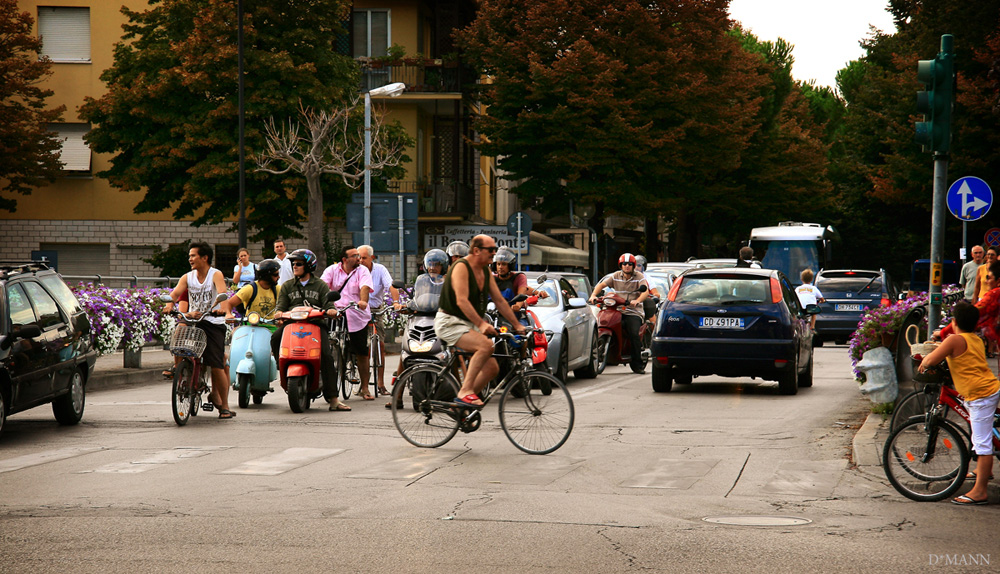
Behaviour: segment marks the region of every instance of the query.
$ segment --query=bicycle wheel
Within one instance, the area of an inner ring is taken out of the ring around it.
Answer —
[[[343,356],[343,365],[341,378],[342,384],[342,395],[345,400],[349,399],[354,392],[360,385],[360,380],[355,355],[351,353],[349,348],[346,348]]]
[[[938,401],[938,392],[928,393],[918,390],[909,393],[899,400],[894,408],[893,414],[890,424],[890,432],[902,426],[913,416],[924,416]],[[954,424],[961,433],[965,436],[967,445],[971,444],[971,427],[968,422],[951,409],[946,409],[943,415],[948,422]]]
[[[440,366],[427,364],[410,366],[398,376],[392,392],[392,414],[394,425],[405,440],[418,447],[433,448],[447,443],[458,431],[458,415],[455,408],[433,405],[431,401],[453,402],[460,387],[450,373],[442,373]]]
[[[562,381],[555,377],[546,373],[533,371],[523,373],[520,378],[507,385],[500,398],[499,413],[501,426],[510,441],[519,449],[530,454],[547,454],[553,452],[564,444],[571,433],[574,421],[574,406],[569,393]],[[516,397],[522,393],[523,397]]]
[[[915,416],[890,434],[883,451],[883,467],[887,477],[895,489],[908,498],[918,501],[939,501],[953,494],[964,482],[969,462],[969,452],[959,430],[951,423],[937,418],[928,425],[923,416]]]
[[[172,399],[171,404],[173,417],[177,426],[182,426],[187,423],[192,413],[192,404],[196,400],[192,378],[193,372],[193,366],[189,359],[183,359],[177,367],[172,386]]]
[[[369,359],[370,381],[378,381],[378,370],[384,367],[382,361],[382,357],[379,351],[381,344],[381,338],[378,334],[373,324],[371,327],[371,334],[369,338]],[[379,394],[378,390],[379,384],[369,385],[373,389],[373,393],[376,398]]]

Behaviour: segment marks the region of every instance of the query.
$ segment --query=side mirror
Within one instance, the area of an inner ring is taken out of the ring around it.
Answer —
[[[568,299],[566,303],[566,307],[571,309],[586,308],[588,305],[586,300],[582,298],[578,297],[573,297]]]
[[[335,302],[339,300],[340,298],[340,293],[336,291],[331,291],[327,294],[326,299],[327,303],[331,302]]]
[[[543,283],[547,280],[547,274],[543,274],[537,278],[536,282],[540,285]]]
[[[403,281],[399,280],[394,280],[392,283],[392,287],[397,288],[395,289],[400,289],[405,287],[405,283]]]
[[[159,297],[159,300],[164,303],[168,303],[172,302],[172,299],[169,293],[161,293]]]
[[[219,293],[215,299],[215,303],[218,304],[223,302],[229,299],[228,295],[224,293]]]

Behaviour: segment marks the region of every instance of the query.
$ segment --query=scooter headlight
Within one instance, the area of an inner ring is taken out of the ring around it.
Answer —
[[[418,343],[410,345],[411,351],[417,353],[423,353],[428,352],[432,349],[434,341],[430,340],[431,341],[425,341]]]
[[[247,317],[247,322],[252,326],[257,326],[260,321],[260,317],[259,313],[255,312],[250,312]]]
[[[290,319],[299,321],[300,320],[304,320],[308,319],[309,314],[308,310],[297,310],[289,313]]]
[[[603,300],[603,305],[607,307],[611,307],[615,305],[616,303],[615,299],[611,298],[606,298],[604,299]]]

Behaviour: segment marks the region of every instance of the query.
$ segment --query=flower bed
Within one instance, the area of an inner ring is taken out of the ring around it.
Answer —
[[[853,373],[860,384],[864,382],[863,374],[857,370],[856,366],[866,351],[885,345],[883,339],[883,335],[887,339],[894,338],[898,341],[903,335],[900,331],[905,317],[912,309],[928,304],[928,294],[924,291],[901,301],[897,301],[893,305],[877,307],[866,311],[859,322],[856,330],[849,340],[849,355],[851,360]],[[945,296],[953,294],[963,288],[955,285],[947,285],[942,289]],[[949,320],[950,306],[946,306],[942,311],[941,325],[945,324]],[[927,321],[926,315],[920,325],[921,329],[926,331]]]
[[[90,321],[92,342],[100,355],[110,354],[120,348],[135,350],[156,339],[168,340],[175,326],[175,320],[162,312],[164,304],[158,300],[161,293],[169,293],[169,289],[155,288],[116,289],[90,283],[79,283],[70,287],[85,310]]]

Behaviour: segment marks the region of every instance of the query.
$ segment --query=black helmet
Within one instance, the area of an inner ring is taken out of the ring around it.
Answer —
[[[255,274],[255,281],[265,280],[277,285],[277,276],[280,274],[281,266],[279,262],[273,259],[265,259],[258,264]]]
[[[310,273],[316,270],[317,258],[314,253],[307,249],[298,249],[289,254],[289,260],[292,262],[299,260],[304,262],[306,271]]]
[[[447,247],[446,251],[449,256],[466,257],[469,253],[469,245],[465,242],[456,240],[450,243]]]

